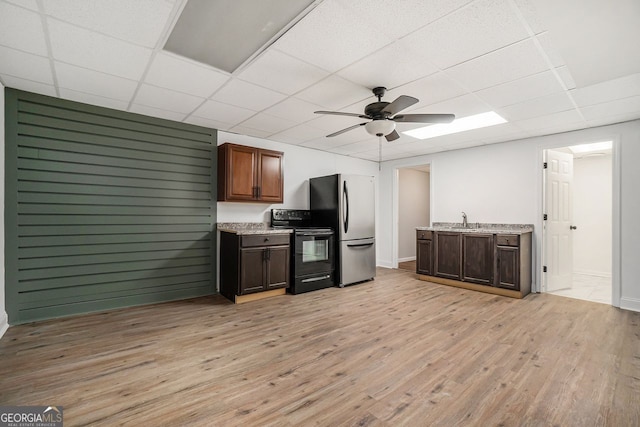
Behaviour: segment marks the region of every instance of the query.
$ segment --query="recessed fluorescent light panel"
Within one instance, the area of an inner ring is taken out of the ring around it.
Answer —
[[[575,154],[588,153],[608,150],[612,148],[612,141],[603,141],[605,142],[600,142],[587,144],[583,144],[574,146],[570,146],[569,149]]]
[[[402,132],[404,134],[419,139],[426,139],[480,128],[487,127],[499,124],[506,123],[506,120],[496,113],[492,111],[488,112],[456,119],[452,122],[448,124],[436,124]]]
[[[232,73],[255,57],[269,46],[317,5],[319,0],[189,0],[181,13],[164,47],[168,51],[210,65],[227,72]]]

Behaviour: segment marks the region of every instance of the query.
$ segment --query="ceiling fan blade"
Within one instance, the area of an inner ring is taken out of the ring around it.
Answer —
[[[404,122],[427,123],[448,123],[452,122],[455,118],[455,114],[408,114],[404,115],[398,115],[390,119],[396,122]]]
[[[396,140],[400,138],[400,136],[396,130],[385,136],[386,140],[389,142]]]
[[[366,124],[366,122],[364,123],[362,123],[351,126],[341,130],[328,135],[325,137],[333,137],[341,134],[346,132],[357,128]]]
[[[361,114],[344,112],[330,111],[316,111],[313,113],[317,114],[336,115],[355,117],[364,118],[366,119],[371,117],[369,117]]]
[[[420,101],[416,98],[404,95],[401,95],[395,100],[384,108],[382,111],[391,114],[389,115],[394,115],[399,112]]]

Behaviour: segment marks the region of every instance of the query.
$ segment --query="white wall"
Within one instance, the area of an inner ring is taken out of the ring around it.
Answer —
[[[398,182],[399,186],[398,197],[398,256],[399,262],[415,259],[416,255],[416,227],[430,225],[430,211],[429,207],[430,197],[430,176],[428,172],[421,171],[413,169],[398,169]]]
[[[228,142],[284,152],[284,202],[280,204],[246,203],[230,202],[217,202],[217,222],[270,222],[270,209],[275,208],[298,209],[309,209],[309,178],[339,173],[359,174],[373,176],[378,180],[378,163],[330,153],[293,145],[280,143],[250,136],[238,135],[220,131],[218,135],[218,145]]]
[[[574,158],[573,195],[573,221],[577,228],[573,232],[573,269],[575,273],[590,274],[611,277],[612,250],[612,158],[610,153],[606,156]]]
[[[4,237],[4,195],[5,143],[5,106],[4,87],[0,82],[0,338],[8,327],[8,318],[5,306],[5,274]]]
[[[640,198],[637,194],[640,186],[640,125],[640,119],[630,122],[523,140],[514,141],[387,162],[383,163],[379,181],[381,200],[393,200],[393,176],[396,168],[431,163],[431,188],[432,192],[431,221],[461,221],[461,211],[466,211],[470,222],[517,223],[530,223],[535,225],[534,238],[534,281],[539,281],[537,273],[540,269],[539,239],[542,223],[541,190],[542,176],[541,161],[543,149],[566,146],[613,139],[619,143],[620,157],[620,240],[619,255],[620,307],[640,311],[640,265],[637,261],[640,257]],[[393,232],[393,206],[381,202],[379,210],[380,231],[378,235],[379,265],[390,266],[392,262]],[[614,281],[616,276],[614,265]]]

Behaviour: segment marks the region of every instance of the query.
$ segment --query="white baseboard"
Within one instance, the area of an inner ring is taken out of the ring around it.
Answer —
[[[392,263],[391,261],[382,261],[378,260],[377,262],[377,266],[379,267],[388,268],[393,268]]]
[[[620,301],[620,308],[623,309],[638,312],[640,312],[640,299],[632,298],[621,298]]]
[[[7,330],[9,326],[7,313],[5,311],[1,311],[0,314],[0,340],[4,334]]]
[[[401,262],[415,261],[416,260],[416,256],[412,256],[412,257],[399,258],[398,260],[399,264]]]
[[[573,273],[576,274],[594,276],[607,278],[611,278],[613,273],[609,272],[592,271],[584,270],[574,270]]]

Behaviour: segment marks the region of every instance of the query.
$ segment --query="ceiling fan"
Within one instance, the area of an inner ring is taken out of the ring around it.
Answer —
[[[395,129],[396,122],[408,122],[433,124],[440,123],[451,123],[455,118],[455,114],[396,114],[399,112],[418,102],[418,99],[410,96],[402,95],[392,102],[385,102],[380,99],[385,95],[386,87],[377,87],[372,89],[373,94],[378,98],[378,101],[367,105],[363,114],[332,111],[315,111],[316,114],[321,114],[351,116],[366,119],[370,119],[371,121],[357,124],[346,128],[328,135],[326,137],[333,137],[365,125],[365,129],[369,134],[380,137],[385,136],[387,141],[393,141],[399,138],[400,136]]]

